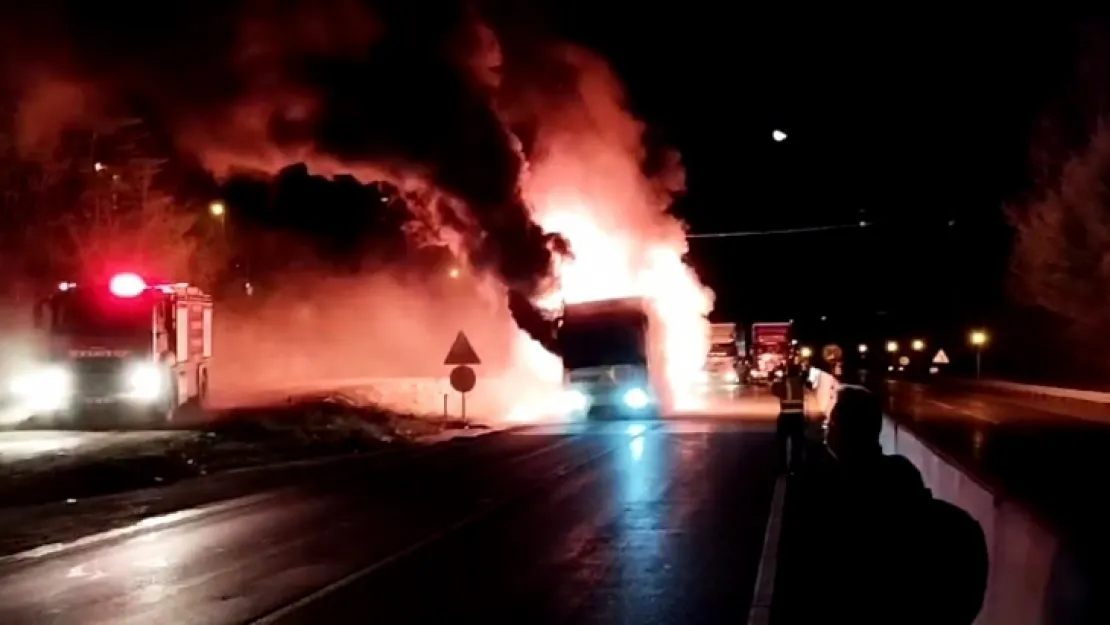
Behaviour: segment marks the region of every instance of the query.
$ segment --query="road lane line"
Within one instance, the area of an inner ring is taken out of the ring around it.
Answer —
[[[143,518],[125,526],[91,534],[68,541],[49,543],[12,554],[0,556],[0,567],[16,563],[63,555],[75,551],[157,530],[164,530],[231,511],[260,504],[288,493],[294,486],[279,487],[256,494],[250,494]],[[360,456],[350,455],[327,458],[329,462],[336,464],[358,460],[373,461],[397,459],[401,462],[411,462],[446,453],[452,447],[438,444],[420,448],[409,448],[384,450]],[[569,445],[576,437],[572,436],[528,452],[521,456],[510,457],[505,460],[510,466]],[[309,462],[295,461],[265,467],[273,469],[330,464],[310,458]],[[220,471],[207,477],[217,478],[235,473],[235,471]],[[118,493],[110,496],[124,495],[128,493]],[[415,452],[405,456],[406,451]]]
[[[167,529],[187,522],[260,503],[279,496],[279,491],[239,497],[218,503],[190,508],[145,518],[126,526],[89,535],[67,542],[51,543],[13,554],[0,557],[0,566],[16,562],[37,559],[61,554],[109,541],[123,538],[150,531]]]
[[[787,480],[785,476],[779,476],[776,480],[765,533],[752,601],[747,621],[747,625],[767,625],[770,621],[771,611],[776,579]]]
[[[955,413],[970,417],[974,420],[982,421],[993,424],[999,424],[998,420],[984,416],[968,410],[963,409],[947,403],[933,399],[926,399],[925,401]]]
[[[305,608],[382,570],[418,553],[423,550],[469,527],[490,517],[524,497],[584,468],[617,451],[618,446],[612,446],[570,467],[560,467],[551,474],[505,497],[414,543],[365,567],[358,569],[311,593],[248,622],[247,625],[274,625],[294,615]],[[550,445],[543,450],[551,450]]]

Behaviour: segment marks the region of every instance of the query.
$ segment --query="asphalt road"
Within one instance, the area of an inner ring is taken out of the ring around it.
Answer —
[[[772,424],[766,419],[746,422],[718,417],[660,424],[607,423],[582,426],[549,426],[499,433],[307,472],[284,488],[167,515],[98,538],[0,558],[0,623],[114,623],[222,624],[227,623],[447,623],[745,623],[753,595],[774,488]]]
[[[1110,519],[1110,512],[1101,495],[1110,479],[1110,465],[1105,461],[1110,447],[1110,407],[1072,400],[1045,399],[993,390],[978,390],[964,386],[928,386],[895,381],[889,385],[888,411],[984,481],[1027,505],[1041,517],[1067,533],[1103,531]]]

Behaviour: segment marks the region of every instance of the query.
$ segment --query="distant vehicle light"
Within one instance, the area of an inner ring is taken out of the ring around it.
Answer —
[[[136,297],[142,293],[147,287],[145,282],[139,275],[132,273],[122,273],[113,276],[110,282],[109,287],[112,294],[118,297],[125,298],[131,298]]]

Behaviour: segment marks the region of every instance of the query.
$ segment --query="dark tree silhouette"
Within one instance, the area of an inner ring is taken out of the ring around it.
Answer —
[[[0,244],[4,289],[10,298],[18,292],[38,290],[55,281],[85,278],[92,274],[132,268],[160,278],[209,285],[222,270],[226,251],[218,224],[211,221],[204,203],[179,200],[163,189],[159,179],[166,161],[144,145],[144,124],[136,119],[100,121],[93,126],[63,130],[49,150],[21,151],[14,140],[13,125],[0,131],[0,205]]]
[[[1007,212],[1015,233],[1011,262],[1013,291],[1022,302],[1040,307],[1067,321],[1071,328],[1085,334],[1110,328],[1110,263],[1110,125],[1100,122],[1085,148],[1066,160],[1054,180],[1049,180],[1030,201],[1010,206]]]

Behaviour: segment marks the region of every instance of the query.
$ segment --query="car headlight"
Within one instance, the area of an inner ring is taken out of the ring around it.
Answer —
[[[635,409],[641,409],[648,405],[650,399],[647,393],[642,388],[633,388],[625,391],[623,398],[624,403],[630,408]]]
[[[560,401],[563,412],[567,413],[582,412],[588,409],[590,403],[588,396],[584,393],[576,389],[568,389],[563,392]]]
[[[138,399],[153,399],[161,396],[165,389],[164,377],[160,368],[151,363],[134,363],[126,371],[126,386],[129,396]]]

